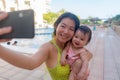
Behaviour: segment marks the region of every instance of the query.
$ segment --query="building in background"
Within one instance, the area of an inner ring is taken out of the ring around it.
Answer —
[[[43,14],[49,11],[50,11],[51,7],[50,6],[51,0],[0,0],[0,11],[9,11],[7,12],[20,10],[27,9],[33,9],[35,13],[35,27],[44,27],[43,16]]]

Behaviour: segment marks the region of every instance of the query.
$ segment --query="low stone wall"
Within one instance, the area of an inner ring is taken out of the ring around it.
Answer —
[[[112,27],[115,32],[120,36],[120,26],[114,26]]]

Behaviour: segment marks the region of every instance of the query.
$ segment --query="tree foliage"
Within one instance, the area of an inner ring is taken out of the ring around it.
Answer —
[[[120,14],[118,15],[114,16],[116,17],[108,18],[109,19],[104,22],[105,23],[112,25],[110,24],[115,25],[116,25],[120,26]]]
[[[46,22],[50,24],[53,23],[53,20],[54,22],[57,16],[57,14],[53,12],[49,12],[45,14],[43,14],[43,18]]]
[[[116,25],[120,25],[120,15],[116,15],[116,16],[112,18],[112,23]]]
[[[43,14],[43,18],[45,22],[49,24],[53,24],[58,17],[62,14],[62,13],[67,12],[63,9],[59,11],[55,13],[56,12],[51,12],[51,11],[45,14]]]

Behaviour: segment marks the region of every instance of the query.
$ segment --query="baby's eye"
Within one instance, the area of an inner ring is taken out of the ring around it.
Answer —
[[[78,36],[75,36],[75,38],[78,38]]]
[[[81,38],[82,41],[85,39]]]

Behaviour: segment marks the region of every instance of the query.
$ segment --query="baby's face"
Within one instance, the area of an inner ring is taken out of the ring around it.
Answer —
[[[81,48],[85,46],[87,44],[88,38],[89,37],[88,34],[85,34],[79,30],[77,30],[72,40],[72,42],[73,46],[77,48]]]

